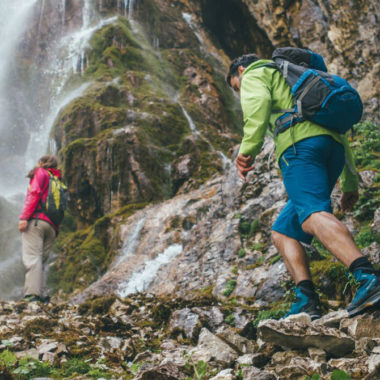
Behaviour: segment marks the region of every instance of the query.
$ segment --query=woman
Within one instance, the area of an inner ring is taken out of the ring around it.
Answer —
[[[25,276],[24,293],[24,298],[28,301],[40,301],[44,300],[43,296],[44,280],[44,266],[49,254],[54,240],[58,232],[58,226],[53,223],[43,210],[43,205],[48,195],[50,175],[52,175],[61,179],[61,173],[57,168],[57,160],[54,156],[48,155],[41,157],[37,166],[31,170],[27,176],[30,180],[23,210],[19,218],[20,219],[18,227],[22,235],[22,257],[26,272]]]

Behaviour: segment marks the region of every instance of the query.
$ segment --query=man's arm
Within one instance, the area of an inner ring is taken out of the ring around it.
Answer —
[[[44,178],[44,173],[43,169],[37,169],[35,174],[30,183],[24,204],[24,208],[19,218],[20,220],[18,228],[20,232],[24,232],[27,228],[27,221],[31,218],[37,207],[39,203],[42,196],[42,191],[44,184],[45,176]]]
[[[244,75],[241,84],[241,104],[243,113],[244,125],[244,135],[241,144],[236,162],[239,176],[244,180],[248,172],[253,169],[252,164],[256,156],[260,151],[264,142],[265,136],[267,129],[271,112],[270,78],[264,74],[263,69],[259,69],[251,71]]]

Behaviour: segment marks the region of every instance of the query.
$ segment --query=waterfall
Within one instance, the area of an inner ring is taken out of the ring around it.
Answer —
[[[146,218],[144,215],[141,219],[139,219],[125,240],[124,239],[122,250],[121,248],[121,253],[117,259],[116,259],[112,265],[112,267],[114,267],[122,262],[126,261],[127,258],[132,254],[134,254],[138,245],[139,241],[140,234],[144,226]]]
[[[173,258],[180,254],[183,250],[183,246],[179,244],[173,244],[167,248],[154,259],[145,262],[144,267],[142,270],[134,273],[127,283],[121,284],[119,288],[118,295],[121,297],[125,297],[130,294],[145,291],[153,281],[161,266],[170,263]]]
[[[55,143],[49,141],[50,131],[59,112],[70,102],[84,93],[92,83],[85,83],[81,77],[87,66],[86,49],[93,33],[107,24],[114,22],[117,18],[102,19],[95,11],[94,0],[83,0],[81,18],[68,16],[69,9],[67,0],[25,0],[18,2],[11,0],[1,0],[0,7],[0,144],[0,299],[9,299],[21,297],[23,282],[23,267],[21,261],[21,248],[20,235],[17,230],[18,219],[27,185],[26,173],[37,163],[38,158],[49,150],[55,153]],[[70,80],[74,75],[78,78],[69,87]]]
[[[12,0],[2,0],[0,3],[0,108],[0,131],[1,135],[0,144],[0,177],[3,179],[0,182],[0,195],[7,195],[12,193],[17,186],[17,182],[13,177],[19,168],[20,158],[16,151],[24,148],[23,144],[19,140],[19,131],[26,128],[28,122],[19,112],[14,99],[19,91],[15,82],[17,73],[14,72],[17,49],[34,6],[38,0],[26,0],[20,3]],[[7,177],[7,181],[3,180]]]

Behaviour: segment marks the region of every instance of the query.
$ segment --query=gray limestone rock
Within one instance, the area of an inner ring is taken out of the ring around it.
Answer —
[[[380,320],[377,314],[366,314],[360,315],[356,317],[348,319],[343,319],[340,325],[340,329],[356,339],[359,339],[364,337],[375,338],[380,338]]]
[[[201,327],[202,327],[200,322],[199,315],[194,313],[190,309],[186,309],[178,310],[173,313],[170,320],[169,327],[172,335],[175,335],[179,333],[183,333],[185,337],[189,338],[193,340],[196,340],[200,331]]]
[[[208,330],[205,328],[203,328],[200,334],[198,344],[191,352],[192,357],[195,362],[202,360],[206,362],[213,361],[221,365],[226,367],[232,364],[239,356],[238,352],[230,347],[230,346],[221,339],[214,335]]]
[[[313,325],[318,326],[322,326],[334,328],[339,328],[340,323],[344,318],[348,318],[348,312],[344,309],[336,311],[334,311],[329,313],[314,321],[313,320]]]
[[[254,342],[245,338],[238,334],[232,329],[224,326],[217,330],[216,335],[218,337],[224,341],[236,351],[241,355],[248,353],[252,353],[256,352]]]
[[[235,377],[234,373],[233,369],[225,369],[220,372],[215,376],[209,379],[212,380],[234,380],[236,379],[236,375]]]
[[[243,367],[242,370],[243,379],[246,380],[275,380],[279,379],[275,374],[267,371],[261,371],[261,370],[257,368],[252,366],[253,367]]]
[[[339,357],[343,356],[353,350],[355,346],[353,339],[342,332],[336,329],[317,326],[310,326],[299,323],[291,323],[285,320],[265,320],[260,322],[258,329],[258,336],[264,341],[281,346],[298,349],[306,349],[310,347],[314,347],[323,349],[327,352],[334,356]]]

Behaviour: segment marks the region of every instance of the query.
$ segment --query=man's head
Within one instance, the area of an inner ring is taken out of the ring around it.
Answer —
[[[235,91],[239,91],[240,89],[241,76],[247,66],[248,66],[252,63],[260,59],[256,54],[247,54],[234,59],[232,62],[231,62],[226,80],[229,86],[233,88]]]

